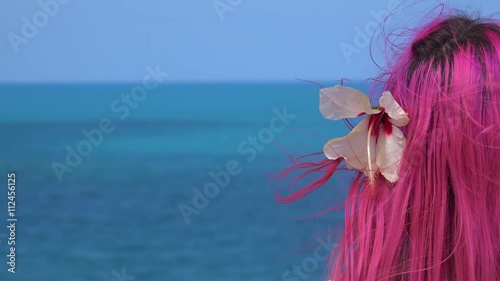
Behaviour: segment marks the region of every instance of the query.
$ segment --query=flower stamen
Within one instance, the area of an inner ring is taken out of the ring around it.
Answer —
[[[368,166],[368,170],[367,172],[368,176],[369,188],[373,190],[375,186],[375,177],[372,164],[371,157],[371,147],[370,143],[371,133],[374,126],[374,123],[370,122],[368,130],[367,139],[367,148]]]

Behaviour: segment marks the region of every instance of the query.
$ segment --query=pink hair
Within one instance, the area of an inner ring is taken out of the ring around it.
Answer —
[[[407,281],[444,280],[470,281],[475,280],[500,280],[500,25],[492,21],[473,19],[463,15],[454,15],[435,20],[421,29],[410,43],[389,67],[390,71],[382,75],[379,86],[391,91],[396,100],[408,114],[410,122],[403,130],[407,140],[397,182],[392,185],[379,175],[373,192],[367,187],[366,180],[360,173],[349,189],[345,205],[345,223],[339,248],[332,255],[327,279],[356,281],[403,280]],[[323,177],[289,196],[277,196],[281,202],[288,203],[303,197],[327,182],[339,165],[338,161],[325,160],[319,163],[298,164],[295,168],[308,167],[313,173],[321,169],[327,171]]]

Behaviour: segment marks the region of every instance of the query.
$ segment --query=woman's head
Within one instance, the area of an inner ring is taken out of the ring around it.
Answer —
[[[333,254],[330,276],[332,280],[464,280],[500,280],[500,184],[500,25],[492,21],[472,19],[464,15],[453,15],[432,22],[416,32],[413,39],[384,74],[381,86],[390,91],[396,100],[408,114],[410,121],[402,130],[406,137],[406,145],[399,168],[399,179],[393,184],[381,177],[376,179],[375,193],[368,189],[361,172],[350,188],[345,208],[345,227],[338,250]],[[338,162],[332,162],[323,178],[286,198],[298,199],[322,185],[338,166]],[[326,168],[325,160],[319,164],[321,168]]]
[[[354,234],[357,240],[344,240],[345,245],[365,265],[351,264],[350,267],[358,268],[359,280],[382,280],[391,276],[396,280],[496,280],[500,278],[500,148],[500,26],[495,22],[469,18],[463,15],[455,15],[431,23],[419,31],[388,74],[385,86],[406,111],[411,121],[404,130],[407,139],[405,151],[400,166],[400,179],[393,187],[382,181],[379,187],[380,191],[379,198],[360,197],[356,204],[359,212],[353,215],[350,223],[357,224]],[[338,274],[346,268],[338,265]]]

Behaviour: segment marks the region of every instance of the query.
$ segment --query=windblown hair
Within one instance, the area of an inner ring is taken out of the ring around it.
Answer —
[[[459,14],[435,20],[421,29],[381,79],[384,90],[389,90],[411,119],[410,123],[402,129],[407,139],[406,146],[400,165],[399,178],[393,185],[379,175],[373,192],[367,185],[366,178],[360,172],[350,187],[345,205],[345,223],[338,250],[332,254],[327,279],[358,281],[402,280],[409,281],[437,280],[446,281],[500,280],[500,25],[492,20],[477,19]],[[308,162],[310,169],[304,173],[315,172],[320,168],[327,170],[322,178],[289,196],[278,195],[278,200],[287,203],[305,196],[325,183],[339,165],[338,160],[324,160],[316,166]]]

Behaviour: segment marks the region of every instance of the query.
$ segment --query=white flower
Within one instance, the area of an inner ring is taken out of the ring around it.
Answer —
[[[334,160],[340,157],[344,158],[348,168],[359,170],[367,175],[370,185],[374,184],[375,176],[378,171],[390,182],[395,182],[398,177],[399,164],[406,144],[406,140],[402,132],[398,127],[406,126],[409,121],[407,114],[395,100],[389,91],[384,91],[379,100],[379,106],[373,108],[368,97],[360,91],[349,87],[337,85],[336,87],[320,89],[320,111],[326,118],[335,120],[356,117],[367,114],[367,118],[363,119],[347,136],[330,140],[324,147],[324,153],[327,158]]]

